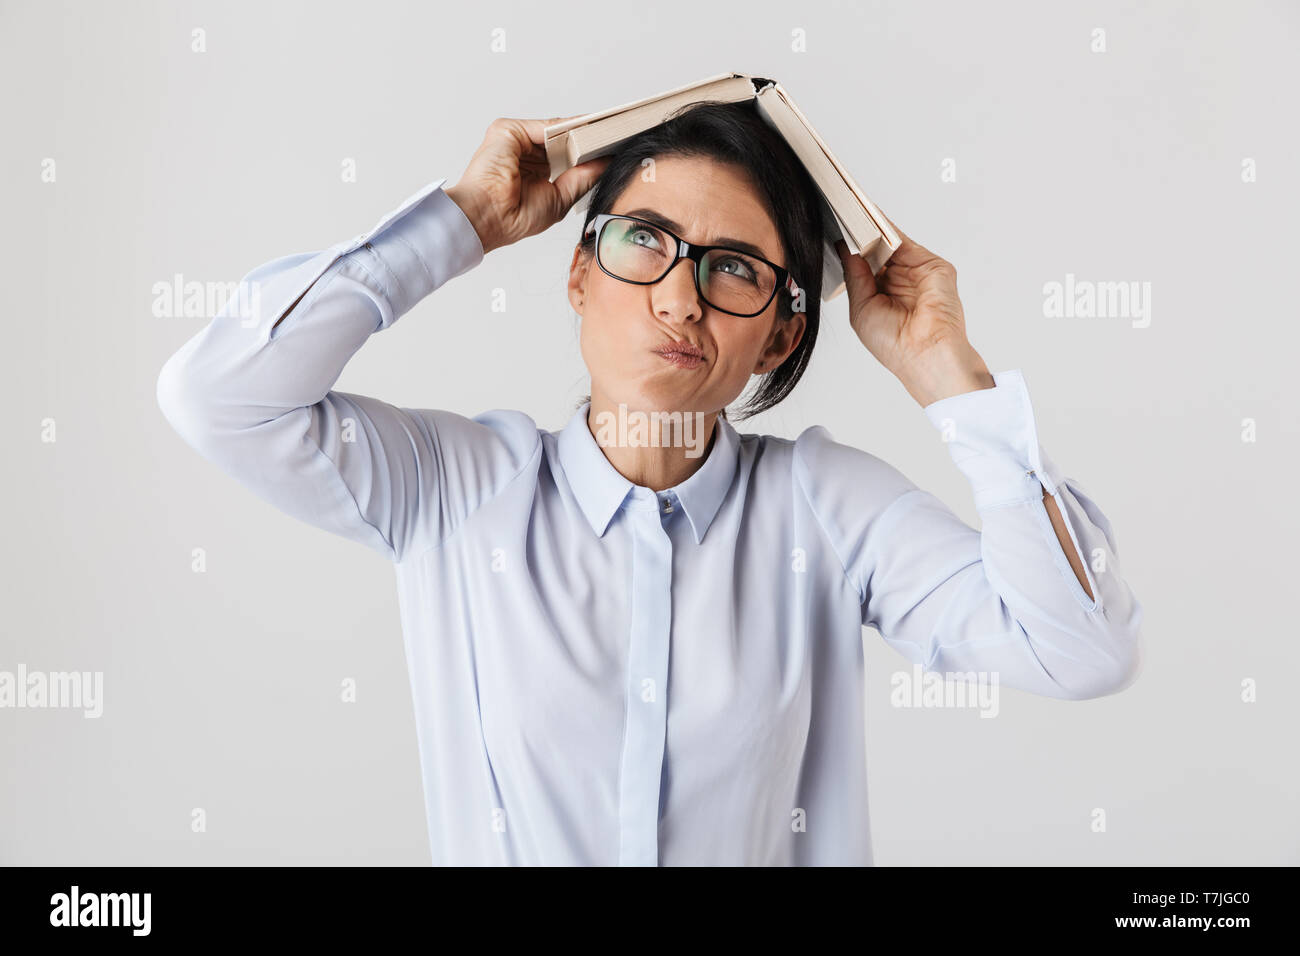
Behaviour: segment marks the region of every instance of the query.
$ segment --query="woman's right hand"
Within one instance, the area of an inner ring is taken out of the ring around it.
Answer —
[[[549,181],[549,166],[544,146],[544,128],[564,119],[538,120],[498,118],[491,123],[481,144],[458,182],[444,191],[462,210],[477,232],[485,253],[542,232],[564,217],[575,202],[589,190],[610,160],[608,156],[588,161],[565,171],[553,183]]]

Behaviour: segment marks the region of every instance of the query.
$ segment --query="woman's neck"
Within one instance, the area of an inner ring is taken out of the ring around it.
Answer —
[[[672,412],[628,410],[625,405],[609,404],[593,395],[587,421],[589,430],[613,467],[630,482],[657,492],[681,484],[703,465],[715,442],[718,412]]]

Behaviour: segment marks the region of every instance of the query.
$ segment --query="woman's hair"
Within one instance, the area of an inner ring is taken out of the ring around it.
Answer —
[[[793,389],[808,365],[819,327],[823,258],[823,216],[815,184],[786,141],[759,115],[753,101],[728,104],[705,102],[688,104],[675,112],[671,119],[636,136],[624,143],[588,193],[583,232],[596,215],[610,210],[633,176],[642,172],[644,160],[668,156],[707,157],[743,168],[753,181],[779,233],[787,267],[803,292],[805,328],[800,342],[781,365],[760,377],[760,384],[739,411],[742,420],[779,404]],[[788,321],[794,316],[792,295],[783,288],[777,294],[777,321]],[[586,255],[594,252],[595,236],[583,236],[580,241]]]

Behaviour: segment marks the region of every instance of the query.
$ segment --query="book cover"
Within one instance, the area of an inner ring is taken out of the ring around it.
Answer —
[[[552,181],[565,170],[580,163],[612,153],[632,137],[659,124],[684,105],[695,102],[738,102],[752,99],[760,116],[784,138],[808,171],[819,192],[826,229],[823,268],[822,301],[832,300],[845,291],[843,272],[833,241],[842,237],[852,251],[865,257],[876,274],[901,243],[901,238],[879,208],[865,194],[783,88],[775,80],[734,72],[720,74],[628,103],[573,118],[545,129],[545,144]]]

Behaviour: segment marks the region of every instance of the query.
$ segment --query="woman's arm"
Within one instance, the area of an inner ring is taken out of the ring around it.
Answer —
[[[393,560],[438,543],[526,466],[540,444],[535,423],[521,412],[493,411],[470,419],[448,411],[399,408],[373,398],[332,390],[344,366],[372,333],[386,329],[439,286],[479,264],[487,251],[539,232],[560,219],[590,185],[603,164],[582,164],[551,183],[537,171],[545,168],[541,120],[496,120],[458,183],[446,191],[441,179],[415,194],[368,232],[320,252],[274,260],[248,274],[224,310],[168,360],[159,376],[157,394],[165,417],[189,444],[268,502],[305,522],[364,543]]]
[[[1024,377],[1016,370],[996,373],[996,387],[950,396],[924,408],[971,486],[982,527],[978,531],[888,463],[860,449],[834,442],[823,428],[808,429],[795,443],[795,474],[860,603],[861,623],[876,628],[884,640],[912,663],[942,674],[992,674],[999,684],[1055,698],[1084,699],[1114,693],[1129,685],[1140,670],[1142,608],[1124,577],[1111,524],[1096,503],[1075,480],[1065,477],[1039,445]],[[1045,507],[1041,492],[1050,487],[1066,526],[1067,550]],[[1066,557],[1073,549],[1090,558],[1083,568],[1086,589]]]
[[[368,232],[318,253],[276,259],[250,272],[222,311],[168,360],[158,378],[157,395],[164,416],[187,443],[263,499],[303,521],[368,545],[394,561],[420,537],[437,537],[460,518],[524,452],[519,424],[494,418],[476,422],[448,412],[401,409],[372,398],[332,390],[341,370],[372,333],[388,328],[426,295],[479,263],[484,255],[471,224],[441,189],[442,179],[416,193]]]
[[[868,350],[897,376],[941,433],[956,463],[971,482],[983,530],[971,529],[938,500],[877,458],[842,446],[809,442],[804,459],[837,457],[848,486],[816,477],[828,463],[806,468],[814,507],[820,509],[849,577],[862,598],[862,622],[877,627],[887,642],[930,670],[996,672],[1003,683],[1050,696],[1080,698],[1112,693],[1128,685],[1139,671],[1141,606],[1120,573],[1113,529],[1104,514],[1076,482],[1063,476],[1041,448],[1025,381],[1018,370],[993,375],[967,339],[954,267],[905,236],[879,277],[841,244],[852,327]],[[862,499],[864,485],[875,489],[870,502]]]
[[[1075,545],[1071,541],[1067,525],[1053,497],[1040,483],[1042,490],[1042,501],[1047,511],[1054,531],[1074,574],[1090,600],[1096,600]]]
[[[968,343],[949,339],[926,351],[912,363],[905,374],[904,385],[924,408],[944,398],[982,389],[995,387],[995,380],[984,361]],[[1052,492],[1040,483],[1041,497],[1057,539],[1076,577],[1090,600],[1094,598],[1083,564]]]

